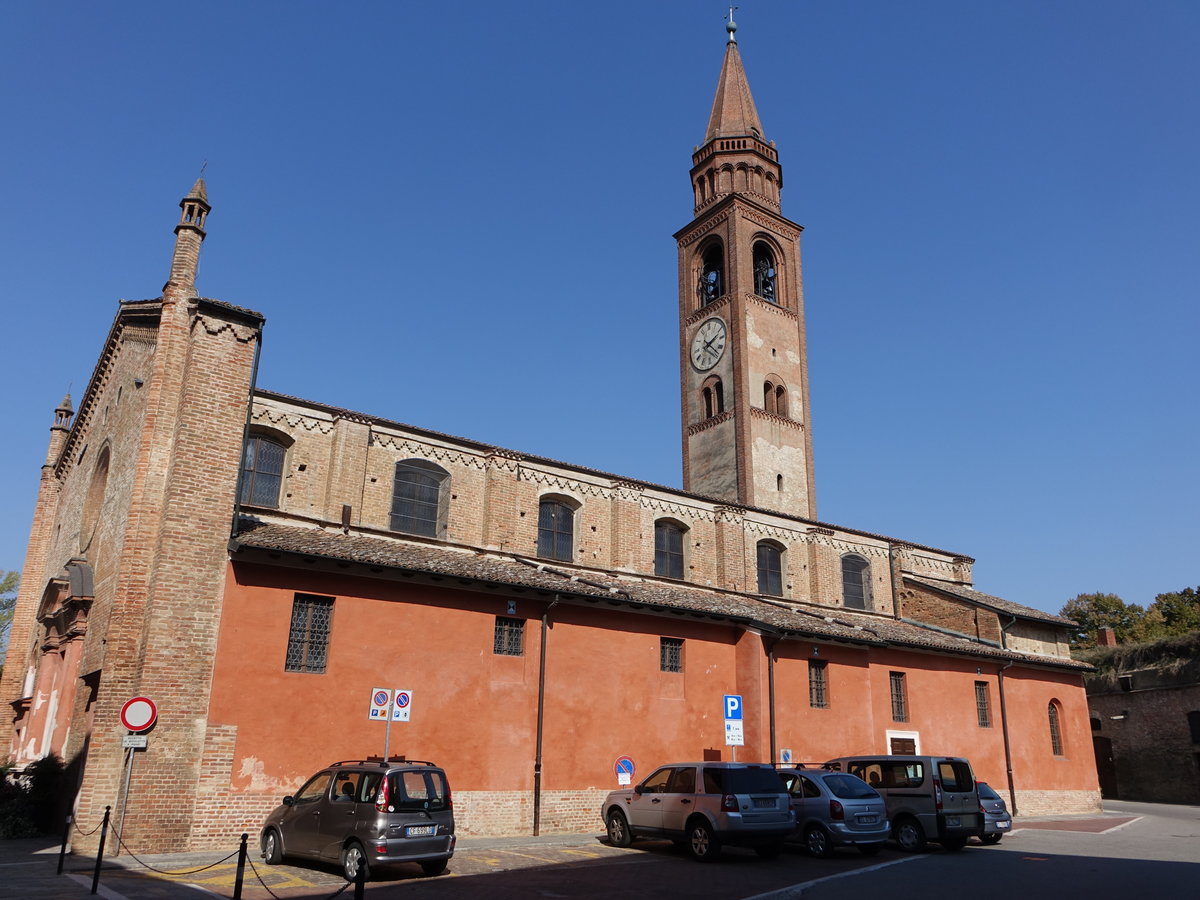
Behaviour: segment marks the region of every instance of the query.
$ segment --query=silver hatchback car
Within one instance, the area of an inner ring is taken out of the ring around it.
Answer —
[[[723,844],[753,847],[761,857],[777,856],[796,823],[787,794],[774,768],[769,765],[725,762],[676,763],[658,768],[634,788],[610,792],[600,809],[611,844],[627,848],[635,837],[664,837],[686,847],[695,859],[708,862],[718,857]]]
[[[890,825],[886,813],[886,803],[880,793],[856,776],[845,773],[815,769],[780,769],[779,775],[790,795],[797,822],[797,834],[812,855],[823,858],[831,856],[836,846],[854,845],[865,855],[872,855],[878,852],[890,835]]]
[[[1003,836],[1012,830],[1012,818],[1003,797],[999,794],[985,782],[977,782],[977,786],[981,804],[984,814],[984,826],[983,833],[979,835],[980,841],[985,844],[994,844],[999,843]]]
[[[278,864],[286,855],[340,863],[347,881],[369,878],[371,867],[409,862],[418,863],[427,875],[443,873],[455,849],[455,826],[450,788],[443,769],[424,761],[357,760],[335,762],[310,778],[294,795],[285,796],[281,804],[265,819],[261,833],[262,856],[268,864]]]

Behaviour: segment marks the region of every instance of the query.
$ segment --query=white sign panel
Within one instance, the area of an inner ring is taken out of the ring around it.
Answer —
[[[394,701],[392,709],[392,721],[410,721],[410,716],[412,705],[412,690],[396,690],[394,697]]]
[[[725,744],[728,746],[744,746],[744,735],[743,722],[740,720],[728,719],[725,722]]]
[[[393,693],[390,689],[376,688],[372,688],[369,713],[369,719],[383,721],[387,719],[388,711],[391,706]]]
[[[125,735],[123,738],[123,748],[146,748],[148,745],[148,735],[135,735]]]

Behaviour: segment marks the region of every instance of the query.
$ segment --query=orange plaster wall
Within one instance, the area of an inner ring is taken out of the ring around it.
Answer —
[[[1005,680],[1016,789],[1026,791],[1099,790],[1087,704],[1081,676],[1049,671],[1020,670],[1014,667],[1005,673]],[[1062,704],[1061,724],[1064,754],[1057,757],[1052,754],[1047,707],[1053,698]]]

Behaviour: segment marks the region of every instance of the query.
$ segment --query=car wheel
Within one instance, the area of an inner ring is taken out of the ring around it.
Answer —
[[[952,852],[956,852],[960,850],[967,844],[967,837],[948,837],[941,840],[942,847],[947,851]]]
[[[719,856],[721,850],[719,842],[711,827],[706,820],[696,819],[688,826],[688,849],[693,858],[702,862],[711,862]]]
[[[448,860],[442,859],[443,860],[423,861],[420,865],[425,875],[432,876],[440,875],[445,872],[447,868]]]
[[[360,870],[362,871],[362,878],[364,882],[370,879],[369,865],[363,845],[353,840],[342,849],[341,860],[344,876],[348,882],[355,882]]]
[[[988,833],[980,835],[980,840],[983,844],[990,845],[999,843],[1003,836],[1001,833]]]
[[[809,826],[804,833],[805,846],[810,854],[819,858],[829,858],[833,852],[833,845],[829,835],[821,826],[813,824]]]
[[[910,852],[920,852],[926,848],[926,837],[923,827],[914,819],[906,817],[897,822],[894,828],[895,838],[901,849]]]
[[[274,829],[270,829],[263,835],[262,842],[262,857],[268,865],[278,865],[282,860],[282,847],[279,835]]]
[[[628,822],[623,812],[619,810],[612,810],[607,816],[607,833],[610,843],[617,847],[629,847],[632,842],[632,836]]]
[[[783,842],[771,842],[771,843],[756,845],[755,850],[758,856],[765,859],[771,859],[776,858],[782,853],[783,847]]]
[[[859,844],[858,848],[861,853],[866,856],[872,856],[878,854],[883,847],[883,843],[868,843],[866,844]]]

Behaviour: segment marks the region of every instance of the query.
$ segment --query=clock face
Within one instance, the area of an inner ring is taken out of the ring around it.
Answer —
[[[726,326],[723,320],[717,317],[712,317],[702,323],[696,333],[691,346],[690,357],[693,364],[699,371],[705,371],[712,368],[721,358],[727,342]]]

